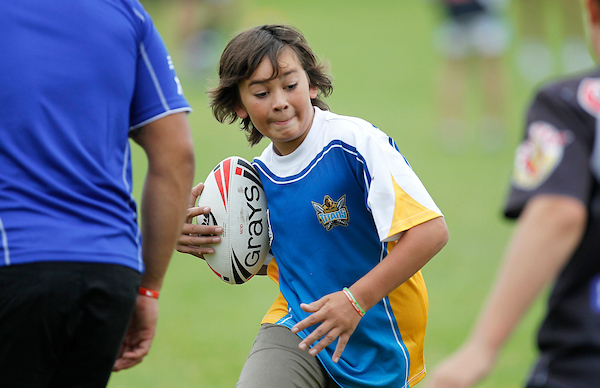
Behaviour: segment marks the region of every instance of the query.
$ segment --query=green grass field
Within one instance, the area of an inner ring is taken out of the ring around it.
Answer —
[[[533,89],[521,81],[514,69],[514,47],[505,59],[511,100],[507,114],[510,131],[507,141],[499,151],[491,154],[483,151],[474,140],[462,154],[447,154],[435,137],[436,113],[436,73],[440,60],[432,45],[432,32],[438,18],[430,2],[409,0],[341,1],[306,0],[295,1],[249,0],[240,5],[238,30],[261,23],[286,22],[301,29],[319,57],[329,62],[336,88],[329,102],[333,112],[361,117],[373,123],[393,137],[445,215],[450,231],[450,242],[423,270],[429,291],[430,311],[425,351],[428,370],[433,371],[437,363],[457,347],[466,336],[491,285],[512,225],[500,216],[510,174],[513,150],[521,136],[523,116]],[[203,262],[190,256],[174,254],[161,295],[158,331],[150,355],[133,369],[113,374],[109,388],[199,387],[208,388],[233,387],[252,344],[261,319],[277,293],[275,285],[266,277],[255,278],[243,286],[230,286],[220,281]],[[215,71],[205,74],[192,74],[179,66],[184,90],[194,110],[190,116],[197,154],[196,181],[202,181],[213,166],[227,156],[238,155],[251,159],[266,145],[265,141],[251,150],[237,127],[218,124],[207,107],[205,87],[214,85]],[[489,388],[520,387],[535,356],[534,333],[545,305],[538,302],[508,343],[493,374],[479,386]],[[144,2],[166,40],[177,66],[182,60],[177,38],[177,14],[170,2],[148,1]],[[140,198],[145,166],[143,153],[134,146],[135,198]],[[476,114],[480,97],[476,94],[469,98],[471,117]]]

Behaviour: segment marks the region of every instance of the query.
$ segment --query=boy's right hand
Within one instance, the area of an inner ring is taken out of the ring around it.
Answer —
[[[351,336],[355,330],[361,318],[342,291],[338,291],[331,294],[326,295],[320,299],[309,304],[301,303],[300,306],[304,311],[311,314],[307,317],[294,325],[291,329],[292,333],[297,333],[307,328],[320,323],[321,324],[298,345],[301,350],[307,350],[314,342],[314,346],[309,351],[310,355],[315,356],[322,350],[338,339],[335,351],[332,357],[334,363],[338,362]]]
[[[204,259],[203,254],[213,253],[214,249],[210,245],[220,243],[221,239],[218,235],[222,233],[223,229],[219,226],[197,225],[192,223],[195,216],[211,213],[209,207],[196,207],[196,202],[204,187],[204,183],[200,183],[191,189],[189,203],[189,207],[186,216],[186,220],[183,226],[182,231],[177,242],[176,249],[178,252],[185,253]]]

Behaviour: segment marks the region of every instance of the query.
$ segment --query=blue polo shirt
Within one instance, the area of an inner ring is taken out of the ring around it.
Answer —
[[[0,8],[0,153],[0,266],[45,261],[73,261],[120,264],[142,271],[141,238],[137,223],[136,204],[131,194],[132,185],[130,153],[128,136],[131,130],[169,114],[191,110],[183,95],[170,56],[149,15],[137,0],[1,0]]]

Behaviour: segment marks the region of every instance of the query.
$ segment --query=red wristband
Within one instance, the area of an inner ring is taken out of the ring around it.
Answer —
[[[139,295],[146,296],[151,298],[158,299],[159,297],[159,292],[157,291],[151,290],[146,288],[140,287],[139,290]]]

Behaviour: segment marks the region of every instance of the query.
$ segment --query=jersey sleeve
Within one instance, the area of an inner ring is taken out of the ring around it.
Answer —
[[[376,135],[367,137],[357,150],[365,162],[366,203],[373,216],[380,240],[384,242],[397,240],[402,232],[429,220],[443,215],[408,162],[399,151],[391,138],[379,131]]]
[[[131,105],[131,119],[130,123],[131,129],[135,129],[159,118],[174,113],[184,111],[191,111],[190,106],[184,96],[182,88],[175,71],[175,67],[162,38],[155,27],[149,14],[141,6],[133,10],[140,22],[140,41],[138,47],[138,54],[135,90]]]
[[[572,196],[586,203],[589,199],[593,176],[590,169],[590,163],[595,125],[594,118],[583,110],[576,99],[575,86],[562,85],[548,88],[538,93],[530,107],[528,112],[524,139],[516,150],[514,160],[510,191],[504,210],[505,215],[510,218],[518,217],[529,199],[540,194],[555,194]]]

